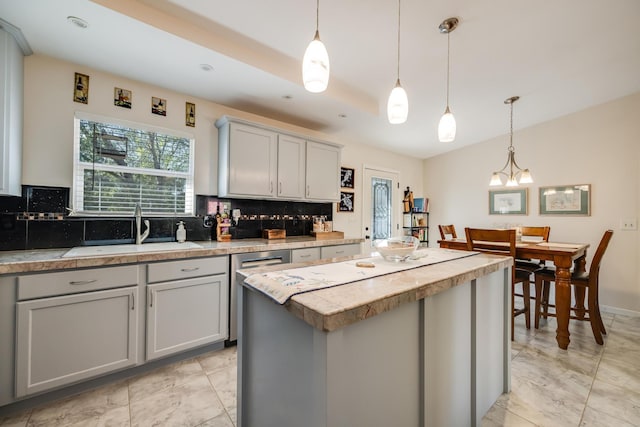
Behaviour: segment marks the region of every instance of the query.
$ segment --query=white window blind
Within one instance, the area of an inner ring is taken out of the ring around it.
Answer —
[[[74,171],[73,200],[75,213],[87,215],[131,215],[139,203],[145,215],[193,215],[194,202],[193,176],[194,138],[186,136],[173,135],[166,131],[129,123],[106,123],[110,119],[81,118],[75,118]]]

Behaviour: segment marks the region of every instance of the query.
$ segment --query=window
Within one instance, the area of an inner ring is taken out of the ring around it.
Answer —
[[[139,202],[144,215],[176,215],[193,214],[193,177],[194,137],[174,131],[156,129],[138,124],[117,122],[116,120],[93,117],[82,114],[75,117],[73,208],[76,213],[88,215],[131,215]]]

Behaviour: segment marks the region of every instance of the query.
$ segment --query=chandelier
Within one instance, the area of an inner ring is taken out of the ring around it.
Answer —
[[[514,187],[519,185],[517,184],[525,184],[534,183],[529,169],[524,169],[520,168],[515,159],[515,150],[513,146],[513,103],[519,99],[519,96],[514,96],[505,100],[504,103],[510,105],[510,143],[508,149],[508,154],[507,161],[501,170],[493,173],[489,186],[499,186],[503,185],[500,175],[504,175],[507,180],[505,185],[508,187]]]

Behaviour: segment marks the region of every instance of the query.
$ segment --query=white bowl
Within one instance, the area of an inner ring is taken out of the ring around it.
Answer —
[[[409,258],[416,250],[419,246],[420,242],[417,238],[410,236],[405,236],[399,237],[376,240],[372,243],[374,247],[386,261],[403,261]]]

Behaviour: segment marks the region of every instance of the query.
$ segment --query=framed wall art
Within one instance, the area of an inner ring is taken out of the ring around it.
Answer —
[[[114,87],[114,105],[124,108],[131,109],[132,103],[132,93],[130,90]]]
[[[74,76],[74,94],[73,101],[79,103],[88,104],[89,86],[89,76],[84,74],[78,73],[76,72]]]
[[[578,185],[572,185],[541,187],[539,189],[539,215],[565,215],[586,216],[590,216],[590,197],[591,193],[590,184],[582,184]]]
[[[527,215],[528,192],[526,188],[522,189],[492,190],[489,190],[489,215]]]
[[[340,192],[340,200],[337,205],[337,212],[354,212],[354,193],[350,192]]]
[[[343,188],[347,188],[354,189],[355,170],[352,168],[341,167],[340,177],[341,187]]]
[[[191,127],[195,127],[195,105],[194,103],[186,102],[185,113],[185,125]]]
[[[156,97],[152,97],[152,106],[151,110],[153,114],[155,114],[159,115],[166,116],[167,101],[164,99]]]

